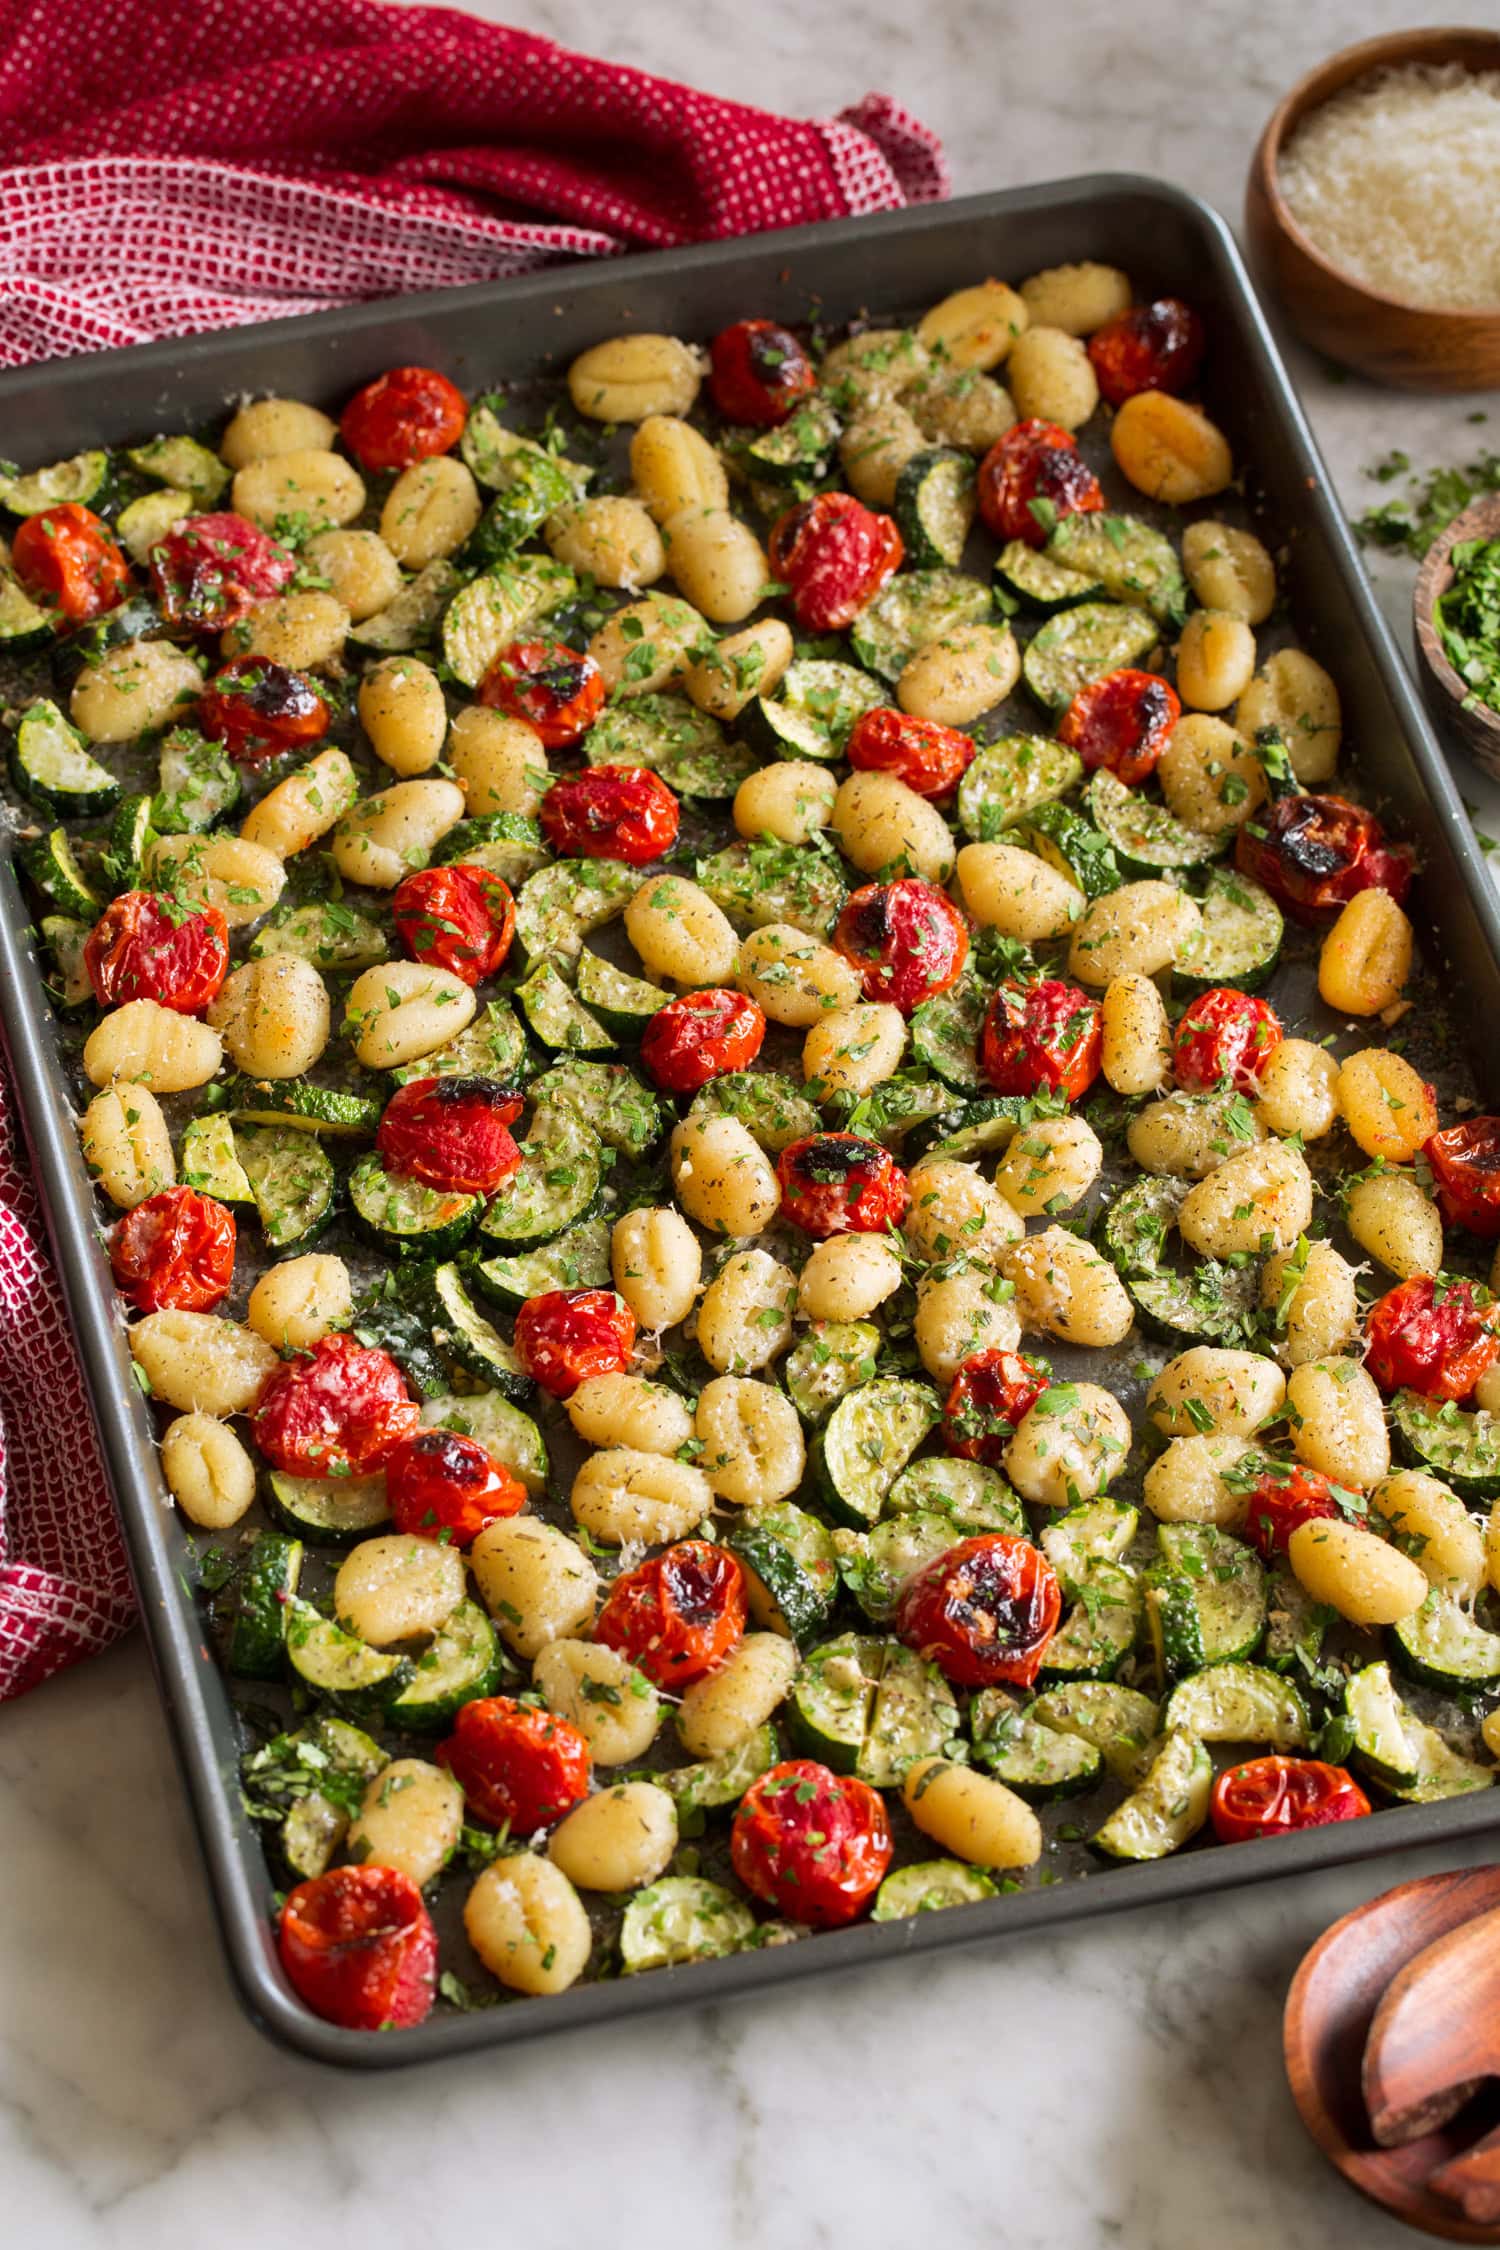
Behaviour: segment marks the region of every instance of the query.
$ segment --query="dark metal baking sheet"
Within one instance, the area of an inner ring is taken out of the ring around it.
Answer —
[[[1336,673],[1348,739],[1363,784],[1422,853],[1428,954],[1443,966],[1480,1088],[1500,1097],[1500,911],[1453,782],[1365,581],[1315,447],[1226,227],[1203,203],[1150,179],[1103,175],[966,199],[949,205],[445,292],[0,375],[0,427],[30,461],[207,420],[243,391],[336,400],[392,363],[437,363],[470,387],[527,378],[607,335],[635,327],[703,335],[745,312],[840,323],[863,311],[925,304],[985,273],[1016,274],[1080,257],[1107,259],[1201,307],[1216,341],[1208,402],[1247,468],[1248,497],[1285,543],[1281,573],[1300,639]],[[1117,1868],[898,1923],[863,1925],[807,1941],[456,2015],[379,2039],[335,2029],[304,2010],[281,1980],[270,1939],[270,1882],[258,1834],[238,1806],[239,1739],[230,1698],[184,1585],[185,1533],[164,1495],[147,1412],[131,1370],[23,903],[8,856],[0,883],[0,1019],[128,1545],[148,1640],[236,1984],[253,2021],[289,2046],[330,2064],[380,2069],[692,2001],[709,2002],[804,1975],[899,1957],[1484,1832],[1500,1818],[1500,1794],[1486,1793],[1291,1836],[1268,1848],[1194,1851],[1152,1867]]]

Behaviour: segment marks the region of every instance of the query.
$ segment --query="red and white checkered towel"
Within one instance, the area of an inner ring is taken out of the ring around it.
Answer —
[[[393,8],[366,0],[105,0],[0,0],[0,365],[16,365],[395,294],[489,280],[557,261],[750,233],[943,197],[949,178],[936,137],[886,96],[870,96],[832,120],[792,121],[567,51],[544,39],[439,8]],[[0,1081],[0,1701],[122,1634],[133,1614],[128,1575],[30,1179]],[[25,455],[24,432],[8,430],[0,449]]]

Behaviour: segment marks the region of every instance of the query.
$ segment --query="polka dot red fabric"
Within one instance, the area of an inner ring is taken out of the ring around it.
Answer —
[[[567,259],[730,236],[941,198],[949,181],[937,139],[889,98],[872,95],[834,120],[791,121],[566,51],[530,33],[480,23],[448,9],[393,9],[364,0],[192,0],[56,0],[0,0],[0,365],[15,365],[394,294],[492,279]],[[32,1184],[0,1077],[0,1701],[122,1635],[134,1616],[128,1573]]]
[[[445,8],[391,8],[370,0],[257,0],[248,18],[243,0],[111,0],[101,15],[99,0],[0,0],[0,364],[11,365],[398,293],[495,278],[559,260],[749,233],[942,197],[949,182],[939,142],[895,102],[873,95],[833,120],[791,121],[565,50],[534,34],[480,22]]]

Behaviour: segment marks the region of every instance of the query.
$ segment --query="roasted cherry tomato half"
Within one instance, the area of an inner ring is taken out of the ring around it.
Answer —
[[[543,798],[538,819],[549,842],[559,855],[619,860],[640,867],[664,856],[676,844],[681,814],[677,798],[658,775],[644,768],[605,764],[556,779]]]
[[[815,1133],[793,1142],[781,1151],[777,1163],[783,1217],[817,1240],[842,1232],[883,1233],[900,1224],[911,1201],[905,1173],[881,1144],[848,1132]]]
[[[210,738],[220,741],[238,762],[254,764],[319,740],[328,730],[331,714],[326,701],[311,678],[281,665],[253,655],[232,658],[206,685],[199,706],[199,725]]]
[[[463,434],[468,410],[462,393],[442,373],[419,367],[404,367],[387,372],[357,392],[346,407],[340,421],[340,435],[347,448],[366,471],[401,470],[429,457],[450,452]]]
[[[1094,333],[1086,347],[1103,397],[1114,406],[1149,389],[1179,396],[1190,387],[1202,362],[1206,339],[1203,323],[1191,307],[1179,299],[1167,297],[1132,306]]]
[[[709,389],[719,411],[733,422],[769,428],[784,423],[800,399],[816,387],[816,374],[809,357],[793,334],[766,318],[739,321],[717,334],[710,345]]]
[[[129,583],[129,563],[106,526],[87,506],[68,502],[23,520],[12,541],[11,562],[14,573],[33,600],[71,625],[86,622],[119,606]]]
[[[398,1089],[384,1109],[377,1135],[377,1148],[386,1170],[450,1192],[491,1195],[520,1168],[521,1153],[509,1129],[521,1114],[523,1098],[516,1090],[479,1077],[436,1076],[408,1081]]]
[[[652,1015],[640,1042],[641,1059],[654,1082],[666,1093],[689,1095],[718,1076],[747,1069],[761,1049],[766,1031],[766,1017],[757,1002],[730,988],[704,988],[670,1000]]]
[[[590,656],[553,641],[536,639],[512,643],[489,665],[475,696],[479,703],[502,710],[530,725],[545,748],[570,748],[594,723],[605,703],[606,687],[600,668]]]
[[[978,479],[978,507],[983,520],[996,537],[1005,541],[1017,539],[1035,548],[1044,547],[1057,521],[1071,514],[1102,511],[1105,504],[1101,484],[1080,454],[1074,437],[1059,426],[1033,417],[1016,424],[990,448],[981,464]]]
[[[444,1428],[423,1428],[398,1441],[384,1461],[391,1521],[399,1533],[444,1540],[466,1551],[487,1524],[516,1514],[526,1505],[526,1489],[510,1471],[476,1440]]]
[[[593,1763],[585,1737],[567,1718],[499,1696],[471,1700],[458,1709],[452,1734],[436,1747],[435,1760],[450,1771],[463,1788],[468,1813],[484,1825],[524,1838],[557,1820],[587,1795]]]
[[[1098,1075],[1102,1051],[1102,1022],[1099,1004],[1079,988],[1059,979],[1041,979],[1027,986],[1013,981],[998,986],[987,1008],[980,1041],[980,1059],[985,1078],[996,1091],[1010,1095],[1054,1094],[1076,1102]]]
[[[370,2031],[411,2028],[425,2020],[435,1999],[439,1942],[418,1886],[410,1876],[392,1867],[369,1864],[338,1867],[294,1886],[278,1915],[278,1950],[282,1968],[299,1998],[319,2017],[347,2029]]]
[[[1195,998],[1179,1021],[1173,1039],[1173,1069],[1179,1088],[1197,1093],[1232,1086],[1236,1092],[1253,1096],[1267,1062],[1284,1037],[1279,1017],[1266,1001],[1232,988],[1216,988]]]
[[[1400,904],[1411,885],[1412,859],[1407,847],[1387,845],[1381,823],[1367,810],[1337,796],[1310,794],[1285,796],[1241,826],[1236,837],[1236,863],[1241,872],[1260,882],[1296,920],[1312,925],[1337,913],[1347,900],[1366,888],[1385,888]]]
[[[751,1892],[794,1921],[827,1929],[859,1918],[887,1873],[894,1851],[886,1808],[878,1791],[855,1777],[839,1775],[812,1760],[796,1759],[775,1766],[751,1783],[736,1809],[731,1832],[731,1858],[736,1873]]]
[[[402,944],[410,959],[448,970],[473,987],[496,973],[509,955],[515,928],[515,903],[509,888],[499,876],[482,867],[461,862],[419,870],[401,881],[392,898],[393,919]]]
[[[399,1367],[385,1351],[360,1346],[348,1332],[338,1331],[323,1336],[309,1353],[280,1367],[269,1379],[253,1415],[254,1442],[271,1466],[289,1474],[315,1478],[366,1474],[381,1468],[395,1444],[420,1425],[420,1409],[412,1400]]]
[[[1431,1169],[1439,1207],[1445,1221],[1486,1239],[1500,1236],[1500,1116],[1475,1116],[1432,1135],[1423,1150]]]
[[[706,1541],[681,1541],[615,1579],[596,1623],[594,1638],[626,1656],[656,1685],[671,1690],[688,1685],[718,1667],[738,1644],[745,1630],[747,1608],[743,1574],[737,1560],[722,1547]]]
[[[850,733],[846,749],[847,760],[854,770],[892,773],[918,794],[937,801],[950,795],[977,754],[974,739],[955,728],[887,707],[861,713]]]
[[[1254,1481],[1248,1497],[1244,1535],[1266,1561],[1285,1554],[1291,1534],[1305,1522],[1334,1517],[1341,1513],[1332,1482],[1319,1472],[1305,1467],[1272,1465],[1264,1468]]]
[[[84,945],[84,964],[98,1004],[109,1008],[143,997],[182,1014],[193,1014],[207,1007],[221,989],[230,960],[226,917],[214,906],[187,909],[150,891],[130,891],[117,896],[106,909]]]
[[[787,511],[774,524],[768,544],[773,575],[788,586],[797,622],[806,632],[827,632],[844,628],[870,604],[899,567],[905,552],[900,533],[891,517],[872,511],[847,493],[824,493]]]
[[[151,578],[165,622],[173,628],[205,633],[222,631],[241,621],[253,606],[284,591],[297,569],[293,555],[250,521],[229,511],[186,518],[174,525],[150,553]]]
[[[1344,1768],[1317,1760],[1267,1755],[1226,1769],[1216,1780],[1210,1802],[1210,1821],[1219,1842],[1231,1843],[1367,1816],[1371,1809],[1368,1798]]]
[[[981,1534],[961,1541],[906,1579],[896,1612],[896,1631],[903,1643],[932,1662],[956,1685],[978,1687],[1001,1682],[1026,1687],[1034,1683],[1061,1613],[1061,1590],[1051,1563],[1029,1540],[1009,1534]]]
[[[1175,688],[1150,672],[1127,668],[1108,673],[1084,685],[1069,705],[1058,728],[1058,739],[1076,751],[1087,769],[1109,768],[1124,785],[1137,786],[1155,769],[1182,711]]]
[[[1402,1281],[1377,1301],[1368,1315],[1366,1365],[1377,1386],[1388,1395],[1407,1388],[1434,1400],[1457,1401],[1469,1397],[1479,1379],[1500,1355],[1500,1307],[1480,1284],[1415,1276]]]
[[[126,1213],[115,1226],[111,1247],[111,1267],[118,1290],[144,1314],[165,1309],[207,1311],[222,1301],[232,1284],[236,1248],[236,1223],[230,1208],[188,1187],[174,1186],[159,1191]]]
[[[861,972],[866,1001],[890,1003],[907,1016],[924,1002],[950,989],[961,975],[968,953],[968,930],[962,914],[942,890],[917,878],[904,878],[891,883],[866,885],[849,895],[832,933],[835,949]]]
[[[580,1288],[548,1291],[525,1301],[516,1314],[513,1333],[514,1349],[524,1372],[553,1396],[566,1401],[584,1380],[603,1374],[622,1372],[628,1367],[635,1342],[636,1322],[626,1303],[610,1290]]]
[[[1050,1383],[1050,1378],[1019,1352],[993,1348],[969,1356],[959,1366],[943,1407],[942,1438],[950,1455],[999,1467],[1017,1427]]]

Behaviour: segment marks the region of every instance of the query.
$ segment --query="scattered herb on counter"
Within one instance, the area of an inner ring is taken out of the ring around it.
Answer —
[[[1385,502],[1355,519],[1354,530],[1363,543],[1422,558],[1440,534],[1473,500],[1500,489],[1500,453],[1487,452],[1462,467],[1450,467],[1412,475],[1406,497]],[[1377,482],[1386,483],[1411,470],[1407,455],[1394,451],[1365,472]]]
[[[1460,543],[1451,550],[1454,579],[1433,605],[1433,621],[1448,659],[1471,692],[1465,702],[1482,703],[1500,712],[1500,540],[1477,539]]]

